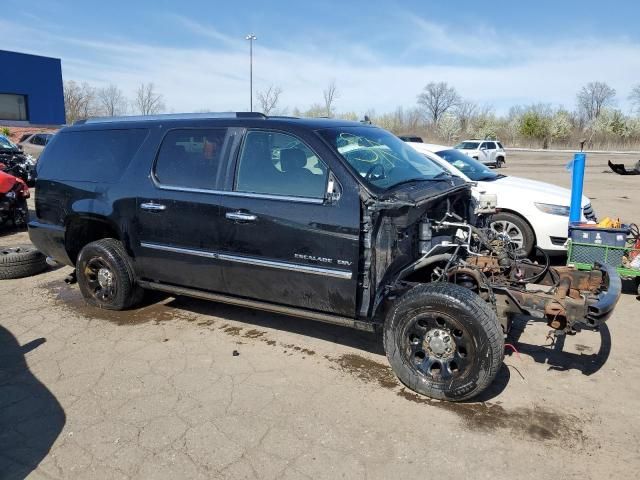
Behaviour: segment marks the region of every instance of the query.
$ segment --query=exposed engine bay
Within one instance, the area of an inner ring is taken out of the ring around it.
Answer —
[[[376,237],[376,251],[374,271],[387,273],[381,281],[387,292],[400,292],[420,283],[437,282],[454,283],[473,291],[492,305],[505,333],[509,332],[513,315],[522,314],[546,321],[556,334],[573,333],[583,328],[594,329],[609,318],[621,293],[621,281],[614,268],[598,264],[593,271],[582,271],[566,266],[551,266],[549,258],[541,249],[537,260],[525,259],[506,234],[498,233],[488,227],[491,215],[495,210],[495,202],[484,198],[465,203],[465,196],[459,194],[432,201],[429,208],[414,207],[407,210],[385,211],[380,219]],[[411,211],[422,214],[417,220],[412,219]],[[414,259],[407,263],[409,251]],[[396,238],[391,237],[395,230]],[[388,272],[393,272],[391,279]]]

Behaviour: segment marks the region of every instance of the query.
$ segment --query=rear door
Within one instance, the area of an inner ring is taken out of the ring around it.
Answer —
[[[220,260],[215,255],[220,242],[220,228],[225,219],[221,215],[219,185],[219,174],[228,157],[228,151],[236,130],[224,128],[181,128],[169,130],[165,135],[158,151],[149,176],[139,188],[137,199],[137,249],[135,257],[140,276],[149,280],[219,292],[225,290]]]
[[[326,148],[321,144],[312,149],[306,141],[289,133],[256,129],[247,131],[239,148],[235,171],[229,175],[227,186],[228,194],[223,200],[220,257],[225,259],[224,274],[226,286],[230,294],[292,306],[351,316],[355,316],[359,245],[359,200],[356,188],[342,188],[331,169],[331,163],[335,158],[324,159],[316,152]],[[327,190],[334,191],[334,198],[327,198]]]

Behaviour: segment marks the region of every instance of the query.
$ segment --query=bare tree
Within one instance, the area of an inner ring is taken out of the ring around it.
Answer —
[[[423,92],[418,95],[418,103],[423,109],[428,120],[435,125],[437,125],[442,115],[448,112],[460,103],[460,97],[454,87],[450,86],[445,82],[430,82],[424,88]]]
[[[99,89],[97,92],[97,98],[104,115],[109,116],[116,116],[126,113],[127,107],[127,100],[123,92],[115,85],[112,84],[107,87]]]
[[[265,115],[269,115],[271,111],[277,108],[282,92],[281,87],[271,85],[265,90],[257,92],[257,99],[260,105],[262,111]]]
[[[339,92],[338,92],[335,80],[332,80],[328,86],[323,92],[324,103],[325,111],[325,116],[329,117],[333,117],[333,105],[336,99],[339,98]]]
[[[637,84],[632,90],[629,96],[629,99],[633,108],[637,114],[640,114],[640,84]]]
[[[151,82],[146,84],[142,83],[136,91],[134,102],[134,106],[141,115],[149,115],[156,114],[164,110],[165,106],[163,100],[163,96],[155,91],[155,85]]]
[[[590,82],[581,89],[577,96],[577,103],[578,109],[587,121],[592,121],[597,119],[604,108],[608,107],[613,105],[616,92],[613,88],[603,82],[595,81],[597,82]]]
[[[459,126],[461,132],[467,132],[471,122],[478,112],[478,105],[474,102],[470,100],[465,100],[463,99],[455,106],[454,113],[458,121]]]
[[[96,94],[95,89],[85,82],[80,84],[72,80],[64,82],[63,91],[66,120],[67,124],[73,124],[75,121],[88,118],[97,114],[96,99]]]

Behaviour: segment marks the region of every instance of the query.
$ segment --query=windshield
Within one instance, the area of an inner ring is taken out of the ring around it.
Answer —
[[[17,146],[12,143],[8,138],[2,135],[0,135],[0,148],[9,149],[17,149]]]
[[[397,137],[386,130],[373,127],[340,127],[336,128],[325,129],[318,132],[349,164],[360,176],[373,186],[385,190],[399,184],[411,181],[428,181],[447,173],[439,166],[432,162],[426,162],[424,157]]]
[[[441,157],[450,164],[458,169],[473,181],[490,181],[499,178],[499,175],[495,173],[486,166],[463,153],[458,150],[452,149],[435,152],[437,155]]]
[[[478,148],[480,142],[462,142],[457,145],[453,148],[460,149],[474,150]]]

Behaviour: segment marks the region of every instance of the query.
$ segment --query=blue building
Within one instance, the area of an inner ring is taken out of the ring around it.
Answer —
[[[60,59],[32,55],[0,50],[0,123],[16,125],[61,125],[65,123],[65,115],[61,63]]]

